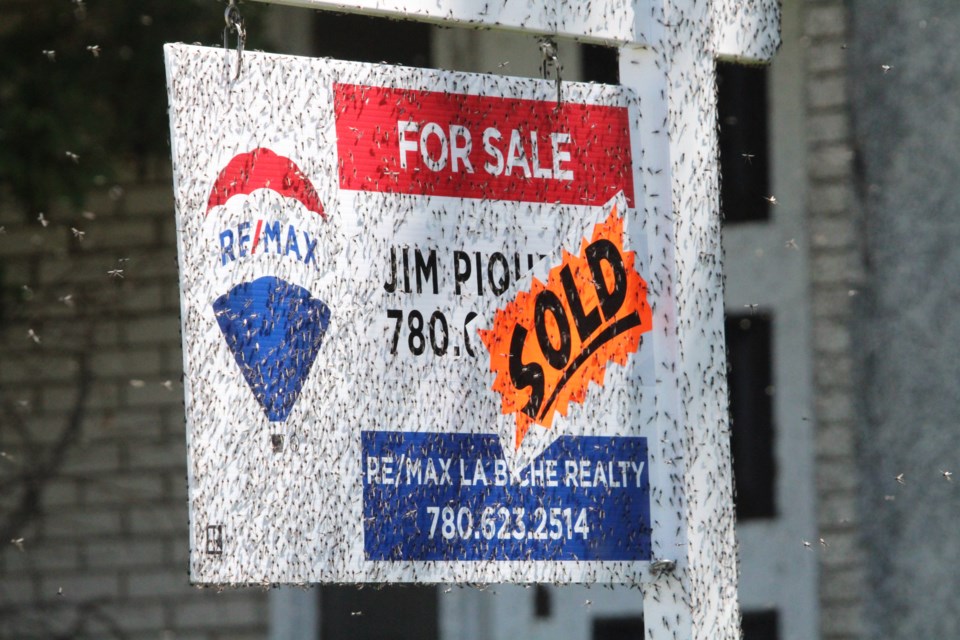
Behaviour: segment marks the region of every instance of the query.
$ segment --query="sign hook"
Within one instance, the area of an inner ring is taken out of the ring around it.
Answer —
[[[541,70],[544,80],[549,79],[549,70],[552,68],[556,76],[557,92],[557,108],[558,110],[562,102],[561,83],[562,83],[561,74],[563,67],[559,60],[558,49],[555,39],[547,37],[539,39],[539,46],[541,53],[542,60],[541,65]]]
[[[246,35],[243,18],[236,3],[236,0],[229,0],[229,3],[224,13],[225,26],[223,33],[223,43],[225,52],[229,50],[228,43],[228,36],[231,31],[235,32],[237,36],[237,49],[236,70],[233,80],[239,79],[241,68],[242,55],[245,45]]]

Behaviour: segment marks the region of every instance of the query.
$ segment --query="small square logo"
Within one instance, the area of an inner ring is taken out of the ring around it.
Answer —
[[[219,525],[208,525],[206,528],[206,542],[205,553],[210,554],[219,555],[223,553],[223,525],[217,524]]]

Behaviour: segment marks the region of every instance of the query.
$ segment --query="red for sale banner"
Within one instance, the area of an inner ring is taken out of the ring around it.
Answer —
[[[334,85],[339,182],[341,189],[419,195],[564,204],[601,205],[623,190],[629,205],[633,205],[628,109],[617,106],[551,102],[465,94],[342,84]]]

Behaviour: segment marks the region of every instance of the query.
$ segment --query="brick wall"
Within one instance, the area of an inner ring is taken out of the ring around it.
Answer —
[[[52,637],[205,640],[266,637],[267,595],[260,589],[222,591],[189,587],[184,423],[179,336],[179,305],[171,179],[162,169],[148,180],[100,190],[88,202],[84,212],[44,211],[45,227],[37,220],[38,212],[22,212],[9,202],[0,204],[0,275],[2,282],[0,333],[0,505],[0,569],[0,638]]]
[[[819,580],[822,640],[850,640],[864,637],[863,600],[865,565],[859,532],[860,516],[857,508],[860,486],[858,471],[851,329],[854,301],[862,281],[852,165],[853,151],[848,109],[846,40],[849,22],[845,3],[841,0],[809,0],[805,3],[804,32],[806,40],[806,96],[809,194],[807,204],[810,244],[811,292],[813,315],[814,382],[816,433],[816,482],[818,501],[818,530],[826,546],[819,545],[820,571]]]

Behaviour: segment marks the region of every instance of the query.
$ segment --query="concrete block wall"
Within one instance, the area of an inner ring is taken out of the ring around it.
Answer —
[[[865,637],[863,611],[866,565],[861,538],[862,517],[858,509],[861,479],[857,464],[857,428],[851,327],[856,302],[863,280],[859,234],[856,215],[853,164],[853,141],[850,126],[847,68],[848,7],[843,0],[808,0],[804,3],[805,71],[809,195],[807,205],[810,246],[812,329],[816,438],[817,527],[823,544],[818,544],[819,566],[820,632],[822,640],[853,640]]]
[[[208,640],[267,637],[267,594],[261,589],[223,590],[193,588],[188,584],[186,468],[175,229],[170,175],[161,169],[149,178],[94,192],[83,211],[43,211],[44,227],[35,211],[23,212],[9,201],[0,203],[0,453],[0,595],[0,638],[98,638]]]

